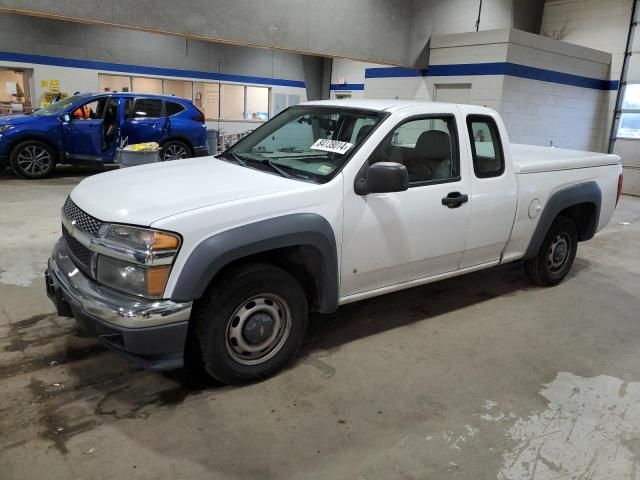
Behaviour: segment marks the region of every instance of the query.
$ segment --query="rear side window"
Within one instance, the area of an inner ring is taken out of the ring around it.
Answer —
[[[158,99],[149,99],[139,98],[134,101],[133,108],[127,110],[127,118],[157,118],[162,117],[162,100]]]
[[[497,126],[492,118],[488,116],[478,115],[471,115],[467,117],[467,125],[471,143],[475,176],[479,178],[487,178],[501,176],[505,168],[504,157],[501,142]]]
[[[186,108],[184,106],[178,103],[169,101],[165,101],[166,116],[171,116],[181,112]]]

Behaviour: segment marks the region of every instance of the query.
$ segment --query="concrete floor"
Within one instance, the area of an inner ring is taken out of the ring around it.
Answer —
[[[518,479],[637,479],[640,449],[640,198],[624,197],[611,225],[589,243],[581,244],[573,271],[562,285],[548,290],[529,285],[519,265],[509,265],[347,306],[332,318],[312,318],[308,340],[294,365],[269,381],[238,388],[189,386],[178,373],[156,374],[138,369],[84,337],[71,320],[57,317],[45,294],[42,273],[50,250],[59,233],[59,210],[67,194],[86,172],[63,170],[53,179],[31,182],[0,175],[0,238],[0,443],[0,477],[4,479],[94,479],[105,478],[176,479]]]

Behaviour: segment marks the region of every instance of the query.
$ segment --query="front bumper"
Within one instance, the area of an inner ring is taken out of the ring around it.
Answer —
[[[170,300],[150,300],[129,296],[100,285],[77,269],[70,258],[64,241],[60,239],[56,244],[48,264],[48,269],[45,273],[47,293],[56,306],[59,316],[73,316],[87,332],[95,336],[107,347],[120,353],[144,367],[156,370],[162,370],[181,367],[183,363],[183,356],[192,302],[174,302]]]

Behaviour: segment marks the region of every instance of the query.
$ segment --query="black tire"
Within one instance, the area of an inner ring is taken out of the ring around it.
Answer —
[[[170,140],[162,145],[161,154],[163,161],[169,161],[189,158],[193,157],[191,149],[187,144],[181,141],[174,140]]]
[[[258,380],[269,376],[281,369],[295,354],[303,340],[308,318],[308,307],[305,293],[300,285],[292,276],[282,269],[267,264],[253,264],[234,269],[215,282],[195,308],[192,320],[205,370],[213,377],[224,384],[239,384]],[[261,349],[267,345],[263,350],[252,352],[241,351],[245,348]]]
[[[575,223],[567,217],[560,216],[555,219],[548,232],[536,257],[525,261],[525,268],[528,276],[533,283],[542,286],[553,286],[561,282],[569,272],[576,256],[578,239],[578,233]]]
[[[53,148],[46,143],[38,140],[28,140],[20,143],[13,148],[11,152],[9,161],[11,169],[15,175],[27,179],[40,179],[48,177],[54,171],[56,163],[56,153]]]

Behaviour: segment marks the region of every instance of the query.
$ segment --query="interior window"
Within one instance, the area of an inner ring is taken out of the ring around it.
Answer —
[[[107,98],[102,98],[86,103],[72,111],[72,118],[75,120],[88,120],[99,119],[103,118],[104,113],[104,109],[106,102]]]
[[[166,115],[169,116],[174,115],[181,112],[185,109],[181,104],[173,102],[167,101],[166,103],[165,101]]]
[[[158,99],[151,99],[137,98],[132,109],[127,109],[127,118],[157,118],[162,117],[162,100]]]
[[[474,171],[477,178],[486,178],[500,176],[504,171],[504,158],[500,139],[497,127],[493,119],[487,116],[473,115],[467,117],[467,123],[472,149]]]
[[[376,149],[372,155],[370,163],[385,161],[400,163],[405,165],[408,171],[410,184],[416,185],[428,182],[450,181],[459,178],[459,162],[456,143],[456,132],[455,121],[453,117],[433,117],[411,120],[400,125],[387,136]]]

